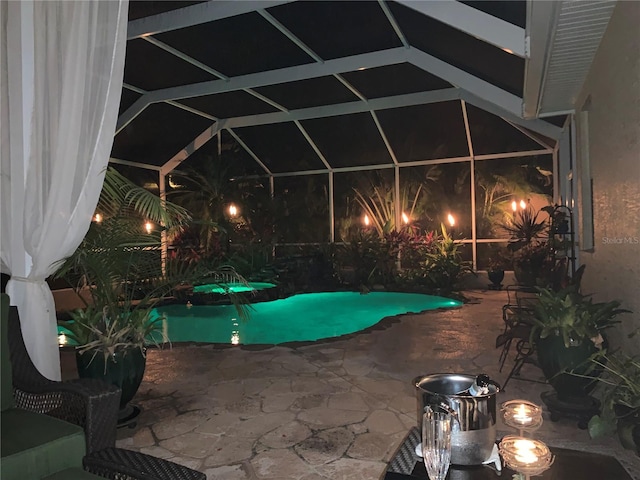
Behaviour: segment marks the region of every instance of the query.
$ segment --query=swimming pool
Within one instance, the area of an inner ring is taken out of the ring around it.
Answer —
[[[248,285],[243,283],[225,283],[215,284],[217,283],[210,284],[198,285],[193,287],[193,293],[199,293],[227,294],[227,290],[236,293],[242,293],[266,290],[277,287],[274,283],[260,282],[249,282]]]
[[[357,292],[328,292],[295,295],[284,299],[252,304],[249,319],[245,322],[239,320],[235,308],[231,305],[168,305],[157,308],[154,313],[167,316],[167,332],[171,342],[192,342],[242,344],[277,344],[299,341],[312,341],[339,336],[360,331],[377,323],[385,317],[436,309],[458,307],[461,302],[447,298],[413,293],[373,292],[363,295]]]

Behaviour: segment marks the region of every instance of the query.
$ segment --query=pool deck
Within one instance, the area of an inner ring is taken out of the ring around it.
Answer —
[[[119,429],[117,446],[169,459],[206,473],[209,480],[315,480],[380,479],[390,459],[410,427],[416,424],[416,398],[410,381],[417,376],[435,372],[486,373],[503,383],[512,362],[509,358],[502,373],[497,372],[500,349],[495,349],[495,338],[503,329],[501,307],[507,301],[504,291],[465,291],[470,302],[459,308],[403,316],[384,321],[378,329],[332,341],[288,347],[282,346],[263,349],[219,348],[209,345],[175,345],[170,349],[149,351],[145,377],[134,402],[143,408],[137,427]],[[640,458],[623,449],[614,437],[591,441],[587,432],[578,429],[574,420],[563,419],[553,424],[545,411],[545,422],[534,435],[550,445],[609,454],[619,459],[635,480],[640,480]],[[540,393],[551,388],[543,384],[511,379],[506,390],[499,394],[499,402],[521,397],[540,404]],[[62,352],[63,379],[76,376],[72,353]],[[524,366],[522,377],[541,379],[541,372],[533,366]],[[498,429],[499,435],[516,432],[500,423]]]

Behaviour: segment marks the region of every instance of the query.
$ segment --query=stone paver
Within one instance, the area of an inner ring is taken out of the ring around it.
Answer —
[[[119,429],[117,446],[169,459],[202,471],[212,480],[378,480],[406,432],[416,423],[416,397],[411,381],[417,376],[436,372],[487,373],[499,382],[505,382],[511,358],[502,372],[498,372],[499,349],[495,349],[495,338],[502,330],[501,307],[507,301],[505,292],[466,292],[471,301],[458,309],[403,316],[381,322],[381,328],[336,340],[292,347],[273,347],[257,351],[239,348],[219,348],[209,345],[174,345],[172,349],[149,349],[145,377],[134,401],[143,408],[136,429]],[[535,435],[549,444],[616,455],[626,465],[640,473],[640,460],[622,449],[614,437],[593,441],[569,419],[554,423],[545,418],[545,422]],[[550,388],[542,384],[512,380],[505,391],[499,394],[498,403],[520,397],[540,403],[540,393]],[[522,377],[540,379],[540,372],[532,366],[524,366]],[[498,434],[514,433],[499,421]],[[76,372],[63,372],[64,378],[72,378]]]

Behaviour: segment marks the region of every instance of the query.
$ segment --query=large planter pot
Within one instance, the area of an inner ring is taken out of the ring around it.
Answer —
[[[114,355],[108,356],[105,363],[105,356],[99,351],[94,357],[95,352],[89,351],[82,353],[76,351],[76,360],[78,373],[81,378],[89,378],[100,379],[117,386],[121,389],[120,409],[123,410],[135,395],[143,378],[146,364],[146,358],[140,348],[133,347],[116,352]]]
[[[602,369],[594,369],[592,362],[589,362],[589,357],[598,351],[595,346],[588,338],[574,346],[566,347],[561,336],[552,335],[543,339],[537,339],[536,344],[538,361],[545,377],[557,393],[559,399],[568,401],[586,397],[592,392],[596,385],[596,378],[602,373]],[[574,374],[562,373],[567,370],[573,371]],[[578,375],[585,375],[586,379]]]
[[[614,412],[617,418],[616,427],[618,437],[622,445],[626,449],[632,450],[638,455],[640,455],[640,412],[624,405],[614,405]]]
[[[532,269],[524,268],[520,265],[514,264],[514,275],[519,284],[523,286],[531,287],[536,286],[537,282],[538,273],[537,269]]]
[[[505,275],[505,274],[504,270],[489,270],[487,273],[489,279],[492,283],[495,286],[499,286],[503,280]]]

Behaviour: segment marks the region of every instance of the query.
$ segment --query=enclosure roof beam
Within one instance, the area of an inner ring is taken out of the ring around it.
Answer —
[[[554,146],[552,145],[547,144],[547,143],[531,134],[530,131],[523,127],[511,121],[507,120],[504,121],[506,121],[514,128],[518,130],[534,141],[538,144],[547,149],[549,149],[553,150]]]
[[[476,155],[473,160],[479,161],[494,160],[506,158],[517,158],[530,156],[543,155],[548,155],[553,153],[553,149],[543,149],[539,150],[534,150],[515,152],[510,152],[495,154],[490,154]]]
[[[406,0],[397,0],[402,4],[412,9],[466,33],[478,39],[495,46],[509,53],[522,57],[527,55],[525,47],[525,30],[517,26],[455,0],[422,1]]]
[[[260,0],[258,1],[210,1],[188,6],[183,8],[129,21],[127,31],[127,39],[129,40],[151,35],[175,30],[213,21],[249,13],[259,9],[264,9],[288,3],[292,0]]]
[[[396,34],[406,48],[411,47],[404,33],[400,27],[397,21],[390,10],[385,0],[377,0],[382,9],[390,24],[394,30]]]
[[[381,125],[375,111],[371,110],[370,113],[375,124],[381,137],[394,164],[398,166],[398,161],[394,151],[393,150],[384,130]]]
[[[465,130],[465,134],[468,148],[470,156],[473,157],[474,155],[474,151],[472,138],[471,131],[469,124],[468,115],[466,104],[463,99],[460,102],[463,118]]]
[[[332,171],[332,168],[326,158],[317,145],[308,133],[304,128],[299,121],[294,121],[296,126],[305,138],[314,151],[318,157],[323,163],[329,171]]]
[[[193,65],[222,80],[226,81],[230,78],[218,71],[196,60],[190,56],[158,40],[152,36],[147,36],[142,39],[179,58],[184,61]]]
[[[494,85],[418,49],[412,48],[409,51],[409,61],[415,65],[432,74],[437,76],[458,87],[472,93],[476,96],[494,104],[515,115],[520,116],[522,111],[522,99]]]
[[[524,119],[520,116],[510,111],[503,109],[489,101],[479,97],[467,91],[462,90],[460,94],[461,98],[467,102],[477,107],[501,117],[506,120],[522,126],[552,139],[558,140],[562,133],[563,129],[543,120],[537,119]]]
[[[253,151],[231,128],[225,128],[234,138],[249,154],[263,169],[267,174],[271,176],[273,175],[269,168],[267,167]]]
[[[405,168],[419,166],[434,165],[452,163],[462,163],[471,161],[471,156],[458,157],[401,162],[396,165],[392,163],[361,166],[345,167],[335,167],[331,171],[334,173],[339,173],[385,169],[400,168]],[[494,154],[475,155],[474,160],[478,161],[487,161],[508,158],[516,158],[539,155],[545,155],[552,154],[554,150],[548,150],[535,150]],[[297,176],[327,174],[330,170],[320,169],[310,170],[274,173],[270,176],[277,177]],[[250,178],[256,178],[261,177],[258,175],[247,177]]]
[[[370,100],[366,102],[357,101],[333,105],[322,106],[293,110],[289,112],[278,112],[238,117],[226,119],[227,127],[232,128],[279,123],[317,118],[321,118],[367,112],[371,110],[379,110],[402,107],[420,104],[426,104],[459,99],[460,95],[459,90],[454,88],[440,90],[401,95]]]
[[[322,63],[318,62],[232,77],[228,81],[222,80],[215,80],[156,90],[149,92],[147,100],[149,103],[214,94],[264,86],[332,75],[362,69],[378,67],[407,62],[409,50],[403,47],[399,47],[381,51],[328,60]]]
[[[222,128],[220,121],[214,123],[200,134],[191,142],[177,153],[162,166],[161,172],[166,175],[175,169],[182,162],[206,143],[217,134]]]
[[[109,157],[109,163],[119,164],[139,168],[156,171],[161,171],[161,167],[143,163],[131,161],[120,159],[113,157]]]

